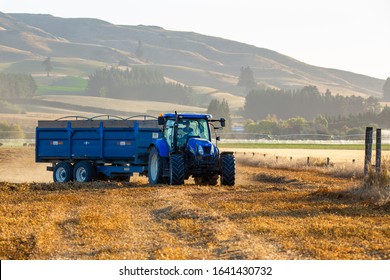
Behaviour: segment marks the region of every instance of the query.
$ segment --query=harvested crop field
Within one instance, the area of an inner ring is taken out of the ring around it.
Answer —
[[[45,164],[34,164],[34,148],[25,147],[21,148],[0,148],[0,259],[125,259],[156,260],[191,259],[274,259],[390,259],[390,205],[370,199],[375,195],[362,191],[361,179],[337,178],[318,169],[279,169],[248,164],[244,161],[238,160],[236,187],[196,186],[191,179],[183,186],[148,186],[145,178],[135,177],[131,183],[97,182],[84,184],[68,183],[63,185],[51,183],[51,173],[45,171]]]

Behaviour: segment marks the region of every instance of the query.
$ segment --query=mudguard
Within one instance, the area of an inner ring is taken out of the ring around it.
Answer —
[[[169,155],[169,147],[167,141],[164,139],[159,139],[155,140],[155,143],[154,143],[158,150],[161,157],[168,157]]]

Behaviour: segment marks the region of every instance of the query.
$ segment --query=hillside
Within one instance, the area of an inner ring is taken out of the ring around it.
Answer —
[[[42,74],[42,66],[39,62],[49,55],[54,62],[61,61],[62,66],[75,61],[84,61],[74,65],[74,70],[77,74],[86,76],[92,72],[92,67],[81,68],[87,64],[94,65],[104,65],[125,62],[131,65],[150,65],[163,71],[164,76],[190,86],[211,88],[211,92],[242,96],[245,89],[236,86],[241,67],[250,66],[258,83],[278,88],[298,88],[308,85],[316,85],[321,92],[330,89],[334,94],[372,96],[380,97],[382,93],[383,80],[345,71],[312,66],[271,50],[228,40],[190,32],[169,31],[155,26],[127,26],[115,25],[101,20],[81,18],[75,19],[60,18],[42,14],[0,14],[0,71],[13,71],[26,69],[29,73]],[[142,57],[138,58],[135,53],[140,41],[142,45]],[[29,63],[29,67],[24,67],[24,63]]]

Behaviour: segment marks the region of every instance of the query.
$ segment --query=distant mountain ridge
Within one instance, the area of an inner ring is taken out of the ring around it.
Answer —
[[[328,88],[335,94],[370,96],[381,97],[384,80],[341,70],[312,66],[271,50],[229,40],[190,32],[171,31],[155,26],[131,26],[115,25],[101,20],[83,18],[71,19],[61,18],[43,14],[8,14],[0,13],[0,63],[12,63],[24,60],[35,60],[47,57],[59,57],[67,59],[76,59],[96,61],[111,64],[125,62],[131,65],[149,65],[162,70],[167,77],[190,86],[196,86],[209,88],[235,95],[243,95],[243,89],[236,86],[241,67],[250,66],[253,71],[257,82],[268,86],[287,89],[298,88],[308,85],[316,85],[322,93]],[[140,41],[142,45],[142,57],[137,57],[135,53]]]

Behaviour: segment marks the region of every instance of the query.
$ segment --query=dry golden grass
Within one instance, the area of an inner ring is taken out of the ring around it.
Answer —
[[[277,155],[264,154],[264,157],[258,153],[253,157],[250,152],[245,155],[237,153],[236,157],[237,161],[245,166],[262,167],[266,167],[275,169],[298,170],[311,170],[313,171],[331,175],[331,176],[349,179],[363,179],[363,168],[362,159],[351,156],[348,159],[343,157],[328,161],[326,157],[322,156],[323,157],[316,156],[306,151],[302,152],[300,157],[296,155],[294,157],[290,156],[287,156],[285,151],[282,151]],[[338,151],[328,151],[327,154],[332,154],[332,155]],[[310,154],[309,161],[306,156],[306,154]],[[349,159],[353,157],[353,161]]]
[[[178,187],[162,186],[147,186],[145,178],[137,177],[130,183],[95,182],[86,184],[22,183],[0,182],[0,259],[7,259],[170,259],[383,259],[390,259],[390,203],[377,203],[361,193],[363,181],[355,178],[337,178],[316,169],[277,169],[264,166],[247,166],[240,163],[237,167],[237,185],[231,188],[226,187],[196,186],[191,179],[187,185]]]

